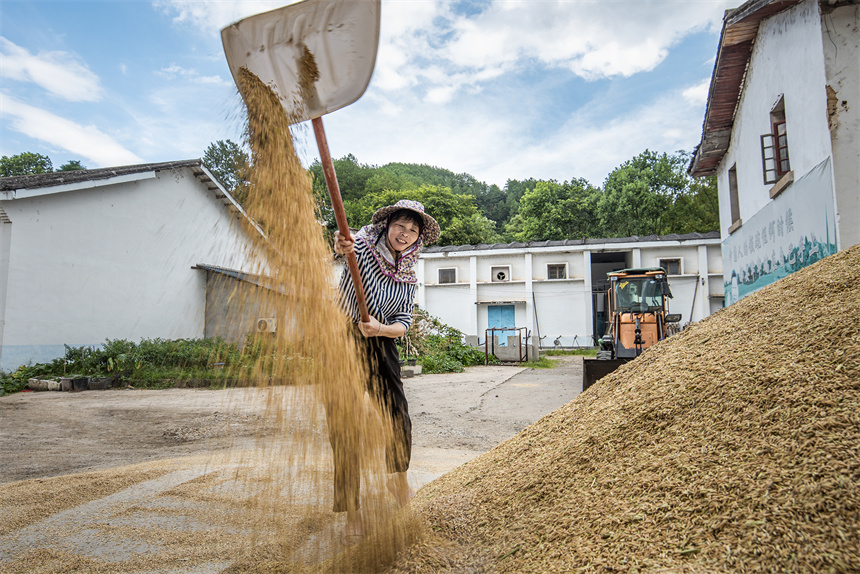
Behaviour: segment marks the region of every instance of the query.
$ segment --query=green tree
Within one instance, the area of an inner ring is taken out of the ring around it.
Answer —
[[[355,155],[349,154],[333,162],[341,197],[345,201],[351,201],[359,199],[365,195],[367,183],[377,168],[373,166],[359,163]],[[318,159],[308,168],[313,178],[313,186],[315,195],[330,205],[329,197],[322,167]]]
[[[454,218],[449,225],[443,232],[443,236],[440,240],[440,244],[445,245],[471,245],[495,243],[500,241],[501,237],[496,231],[496,223],[492,220],[479,213],[474,213],[470,216],[465,218],[461,217]]]
[[[624,237],[671,233],[669,210],[677,198],[685,192],[689,183],[684,170],[686,163],[680,153],[672,156],[647,150],[613,170],[606,179],[602,195],[597,203],[597,215],[602,228],[608,237]]]
[[[379,168],[368,179],[365,184],[365,194],[370,193],[370,194],[379,193],[386,191],[395,191],[405,189],[413,189],[419,187],[421,183],[415,181],[411,178],[383,168]]]
[[[598,229],[595,220],[595,208],[598,200],[599,190],[581,178],[560,184],[554,181],[538,181],[532,190],[526,191],[519,203],[518,212],[508,224],[507,230],[513,238],[519,241],[540,240],[559,240],[596,236]]]
[[[687,174],[690,154],[682,150],[673,155],[656,153],[648,150],[610,172],[604,185],[604,191],[597,206],[597,214],[607,236],[618,237],[713,231],[719,228],[719,216],[716,181],[713,177],[697,180]]]
[[[59,167],[56,171],[72,171],[83,170],[87,169],[86,166],[82,165],[79,160],[70,160]]]
[[[399,199],[409,199],[421,202],[424,206],[426,212],[435,218],[440,225],[442,233],[438,245],[455,245],[467,243],[487,243],[495,240],[495,233],[493,223],[479,215],[472,195],[454,194],[449,188],[429,185],[422,185],[416,189],[404,190],[386,190],[378,193],[368,194],[359,200],[352,202],[344,202],[345,211],[350,225],[357,228],[370,223],[373,213],[379,208],[396,203]]]
[[[39,154],[31,152],[25,152],[9,157],[3,155],[0,159],[0,177],[5,177],[49,173],[53,171],[52,161],[49,157]]]
[[[233,197],[240,203],[244,202],[248,194],[250,163],[250,156],[237,144],[230,140],[218,140],[207,147],[202,158],[204,163]]]
[[[677,153],[683,160],[684,175],[687,179],[687,189],[675,200],[668,217],[669,224],[674,233],[706,232],[719,230],[719,206],[717,182],[716,176],[712,176],[697,178],[689,177],[685,167],[689,165],[692,153],[681,151]]]
[[[476,194],[476,204],[479,212],[497,224],[501,226],[508,220],[510,212],[510,207],[506,201],[506,193],[494,184],[479,190]]]

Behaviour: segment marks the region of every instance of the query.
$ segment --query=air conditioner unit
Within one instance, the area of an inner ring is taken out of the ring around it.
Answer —
[[[256,324],[256,331],[259,333],[272,333],[276,332],[277,328],[277,318],[258,318]]]
[[[509,282],[511,279],[510,266],[492,266],[491,269],[491,282]]]

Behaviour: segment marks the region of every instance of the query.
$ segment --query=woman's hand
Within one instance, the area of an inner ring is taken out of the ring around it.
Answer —
[[[358,322],[359,329],[363,335],[367,338],[380,336],[385,326],[380,323],[377,319],[371,316],[369,322]]]
[[[354,240],[347,240],[341,235],[340,231],[336,231],[334,236],[335,240],[334,245],[334,250],[336,254],[342,256],[354,252]]]

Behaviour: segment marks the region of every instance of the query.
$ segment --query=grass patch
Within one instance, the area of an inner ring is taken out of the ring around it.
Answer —
[[[537,360],[529,361],[522,363],[523,367],[538,369],[551,369],[557,367],[559,362],[546,357],[542,357]]]
[[[592,349],[587,349],[558,350],[555,349],[549,350],[541,350],[541,355],[552,356],[583,356],[594,357],[597,355],[598,349]]]

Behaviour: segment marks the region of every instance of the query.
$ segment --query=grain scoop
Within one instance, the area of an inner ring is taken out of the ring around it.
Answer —
[[[340,233],[347,239],[351,238],[332,161],[328,147],[321,116],[351,104],[363,94],[370,80],[376,59],[380,24],[380,0],[304,0],[294,4],[243,19],[221,30],[222,41],[230,70],[238,85],[240,69],[246,68],[275,91],[292,124],[311,119],[316,138],[326,182]],[[350,253],[347,261],[357,296],[362,321],[367,322],[369,318],[355,254]]]

